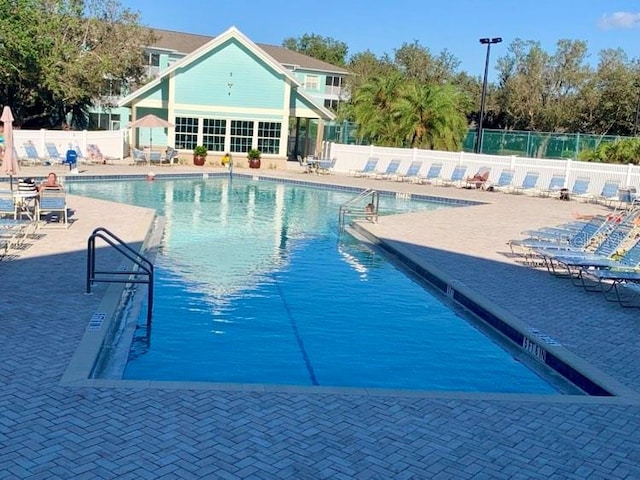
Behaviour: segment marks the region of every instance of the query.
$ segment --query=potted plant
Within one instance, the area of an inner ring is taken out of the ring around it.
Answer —
[[[254,149],[250,149],[247,154],[247,157],[249,161],[249,168],[260,168],[261,164],[261,154],[260,150]]]
[[[204,166],[208,152],[205,146],[200,145],[195,147],[193,153],[193,161],[194,165],[200,166]]]

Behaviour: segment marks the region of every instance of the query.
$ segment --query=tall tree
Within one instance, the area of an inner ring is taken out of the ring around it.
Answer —
[[[433,56],[429,49],[415,41],[412,43],[404,43],[400,48],[395,51],[394,62],[399,69],[404,73],[407,78],[414,79],[424,83],[437,83],[441,84],[449,82],[453,79],[461,62],[447,50],[443,50],[438,56]]]
[[[17,124],[33,128],[57,126],[64,122],[70,113],[81,114],[98,98],[105,94],[105,80],[115,80],[123,84],[140,81],[144,72],[142,48],[151,43],[153,37],[149,29],[139,26],[137,14],[122,8],[116,0],[98,0],[85,2],[80,0],[0,0],[0,103],[12,107]],[[75,121],[84,120],[76,116]]]
[[[315,34],[305,34],[301,37],[295,38],[286,38],[282,44],[285,48],[302,53],[309,56],[337,66],[345,66],[348,50],[347,44],[329,37],[325,37]]]
[[[538,42],[517,39],[509,46],[509,53],[498,60],[498,66],[500,86],[499,103],[508,128],[527,130],[558,131],[566,131],[577,114],[576,101],[579,92],[588,79],[589,69],[585,64],[587,48],[585,42],[565,40],[559,40],[555,54],[550,54],[544,51]]]

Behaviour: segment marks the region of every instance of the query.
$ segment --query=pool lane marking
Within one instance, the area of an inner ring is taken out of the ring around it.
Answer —
[[[312,385],[318,386],[319,384],[309,357],[305,347],[296,322],[293,317],[290,307],[285,298],[283,292],[277,279],[276,278],[275,284],[283,303],[293,331],[297,343],[301,352],[305,366],[309,374]]]

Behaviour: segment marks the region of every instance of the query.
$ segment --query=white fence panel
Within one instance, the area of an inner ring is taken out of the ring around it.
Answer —
[[[89,131],[37,130],[30,130],[14,129],[14,140],[19,156],[26,156],[23,145],[32,142],[41,158],[47,158],[46,144],[51,143],[55,144],[59,153],[64,156],[69,147],[80,151],[82,156],[87,155],[87,145],[97,145],[104,157],[110,158],[121,159],[125,158],[125,146],[126,130],[102,131]]]
[[[394,148],[371,146],[347,145],[331,143],[325,146],[326,156],[336,159],[335,171],[344,173],[362,169],[370,157],[379,158],[378,170],[384,170],[392,159],[402,160],[397,172],[405,172],[412,161],[416,160],[424,162],[419,173],[425,175],[432,163],[443,163],[442,178],[449,178],[457,165],[467,165],[466,176],[471,176],[484,166],[491,169],[489,181],[496,182],[504,169],[514,169],[514,185],[521,185],[528,171],[540,173],[537,186],[541,188],[546,188],[554,174],[563,174],[565,178],[565,187],[571,189],[577,178],[585,176],[590,178],[588,193],[599,195],[606,181],[613,180],[620,181],[620,187],[634,186],[640,191],[640,166],[630,165],[583,162],[571,160],[547,159],[467,153],[463,152],[447,152],[428,150]]]

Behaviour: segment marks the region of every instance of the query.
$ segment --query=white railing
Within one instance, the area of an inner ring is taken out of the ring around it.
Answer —
[[[607,180],[618,180],[621,187],[635,186],[640,191],[640,166],[586,162],[571,160],[561,160],[479,154],[460,152],[447,152],[428,150],[395,148],[387,147],[350,145],[324,142],[321,156],[336,159],[334,170],[340,173],[347,173],[351,170],[361,170],[370,157],[379,158],[377,170],[384,171],[392,159],[400,160],[399,172],[405,172],[412,161],[422,161],[421,175],[425,175],[432,163],[443,163],[441,174],[442,178],[449,178],[457,165],[467,165],[467,175],[471,176],[478,171],[480,167],[491,167],[489,182],[497,181],[503,169],[514,169],[514,185],[520,185],[528,171],[539,171],[538,187],[546,187],[553,174],[565,174],[565,187],[571,188],[577,177],[586,176],[590,178],[588,193],[599,195]]]
[[[126,148],[127,130],[101,131],[93,131],[39,130],[30,130],[14,129],[14,143],[19,156],[26,157],[26,153],[23,144],[32,143],[41,157],[46,159],[47,155],[46,144],[51,143],[55,144],[60,154],[64,155],[69,148],[79,151],[81,155],[87,155],[87,145],[97,145],[105,158],[125,159]]]

